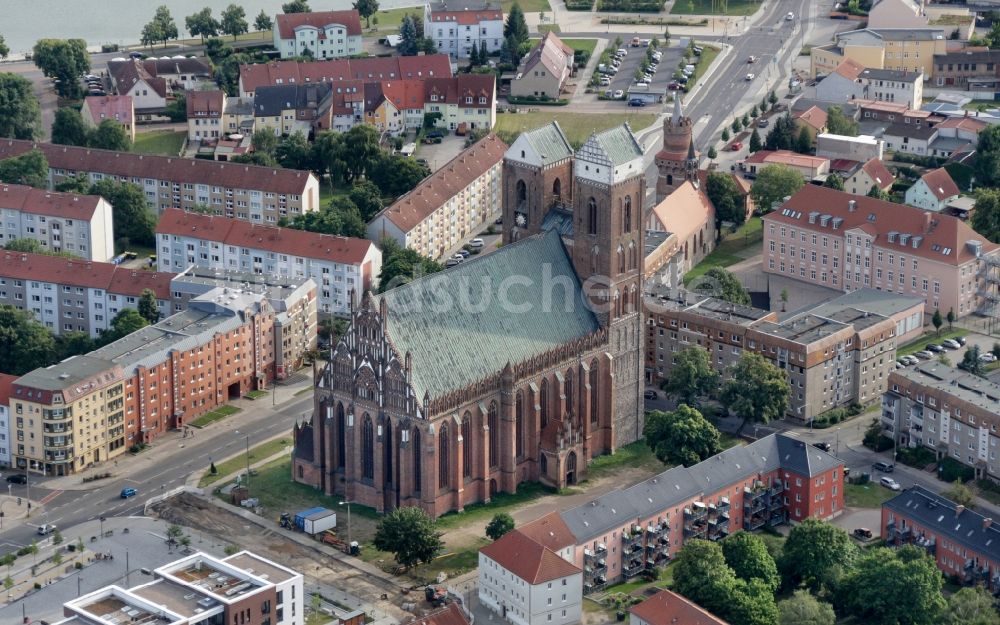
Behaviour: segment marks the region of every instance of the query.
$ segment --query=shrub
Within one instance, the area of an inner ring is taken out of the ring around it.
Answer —
[[[659,13],[662,9],[664,4],[663,0],[598,0],[597,6],[598,11],[621,12],[628,12],[632,13],[636,12]]]
[[[566,9],[572,11],[591,11],[593,7],[593,0],[566,0]]]
[[[965,482],[974,479],[974,471],[972,468],[962,464],[952,458],[947,458],[942,460],[938,468],[939,478],[947,482],[954,482],[958,480]]]
[[[897,450],[897,459],[904,464],[918,468],[922,468],[936,461],[935,453],[924,447],[918,447],[916,448],[902,448]]]
[[[74,568],[78,570],[80,570],[83,568],[83,564],[80,562],[78,561],[74,564]]]

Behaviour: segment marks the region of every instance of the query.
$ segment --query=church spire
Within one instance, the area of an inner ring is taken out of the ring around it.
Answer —
[[[680,125],[683,115],[681,103],[681,98],[679,94],[675,94],[674,99],[674,103],[672,115],[671,120],[672,124],[676,127]]]

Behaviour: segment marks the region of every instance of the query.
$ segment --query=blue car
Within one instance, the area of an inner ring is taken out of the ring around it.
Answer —
[[[136,488],[132,487],[126,487],[121,490],[120,497],[126,499],[135,496],[138,492]]]

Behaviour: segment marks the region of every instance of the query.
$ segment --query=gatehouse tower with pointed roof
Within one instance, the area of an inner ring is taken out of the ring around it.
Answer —
[[[656,189],[657,204],[687,180],[697,185],[698,155],[694,147],[692,120],[683,114],[681,98],[678,93],[674,98],[673,113],[663,121],[663,146],[655,158],[658,174]]]

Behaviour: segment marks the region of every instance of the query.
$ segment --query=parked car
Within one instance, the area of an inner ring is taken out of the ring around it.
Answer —
[[[959,349],[962,345],[953,339],[945,339],[942,343],[943,346],[949,349]]]
[[[484,246],[484,242],[482,238],[477,237],[471,240],[469,245],[474,249],[482,249]]]
[[[757,57],[754,55],[750,55],[747,60],[748,64],[752,64],[756,62],[757,61]]]
[[[461,249],[456,253],[456,257],[461,257],[463,260],[468,258],[470,254],[469,250]]]
[[[644,88],[649,86],[649,81],[648,83],[645,79],[640,81],[635,82],[635,86]]]
[[[605,77],[601,77],[603,78],[600,78],[599,83],[601,86],[609,86],[611,82],[610,78]]]
[[[445,263],[445,267],[452,267],[457,265],[461,263],[462,261],[461,259],[453,258],[449,258]]]
[[[874,536],[870,529],[861,527],[863,528],[856,528],[853,532],[854,536],[860,539],[870,539]]]
[[[907,360],[906,360],[902,357],[897,360],[897,365],[898,363],[901,367],[905,367],[910,365],[911,363]]]
[[[920,359],[929,360],[933,359],[934,355],[931,351],[923,350],[918,352],[914,355]]]
[[[613,98],[618,99],[620,99],[624,97],[624,91],[622,90],[616,90],[615,92],[614,90]]]
[[[636,107],[646,107],[646,101],[642,99],[638,98],[634,98],[628,101],[629,106]]]
[[[892,473],[894,470],[894,465],[890,463],[882,461],[878,461],[872,464],[873,470],[882,472],[887,473]]]
[[[908,364],[913,365],[917,364],[919,363],[919,359],[912,355],[905,355],[907,356],[903,356],[903,358]]]
[[[7,476],[6,481],[12,484],[27,484],[28,479],[26,474],[14,474]]]
[[[928,351],[936,353],[940,353],[945,351],[943,347],[939,345],[931,343],[933,344],[927,344],[924,348]]]
[[[894,491],[898,491],[902,489],[899,483],[893,479],[887,476],[883,476],[879,481],[881,485]]]
[[[730,147],[730,151],[739,151],[743,146],[742,142],[736,141],[732,143],[731,143],[729,147]]]
[[[644,393],[644,398],[648,400],[654,400],[658,398],[658,393],[654,390],[646,390]]]
[[[138,495],[138,490],[133,487],[126,487],[121,489],[120,498],[125,499]]]
[[[680,82],[675,81],[671,81],[666,87],[670,90],[679,90],[683,88],[683,87]]]
[[[793,12],[788,12],[785,17],[786,22],[787,21],[792,21],[796,18],[795,17]]]
[[[769,123],[769,119],[759,119],[757,122],[757,127],[762,128],[768,127]]]
[[[625,48],[619,48],[615,54],[622,57],[627,56],[628,52],[629,51]]]
[[[960,336],[953,339],[956,341],[962,346],[965,346],[967,341],[966,337],[962,336]]]
[[[980,361],[988,363],[992,363],[996,361],[997,357],[991,352],[987,352],[980,355],[979,358]]]
[[[826,452],[831,452],[832,447],[829,442],[817,442],[812,444],[812,446],[822,450]]]

